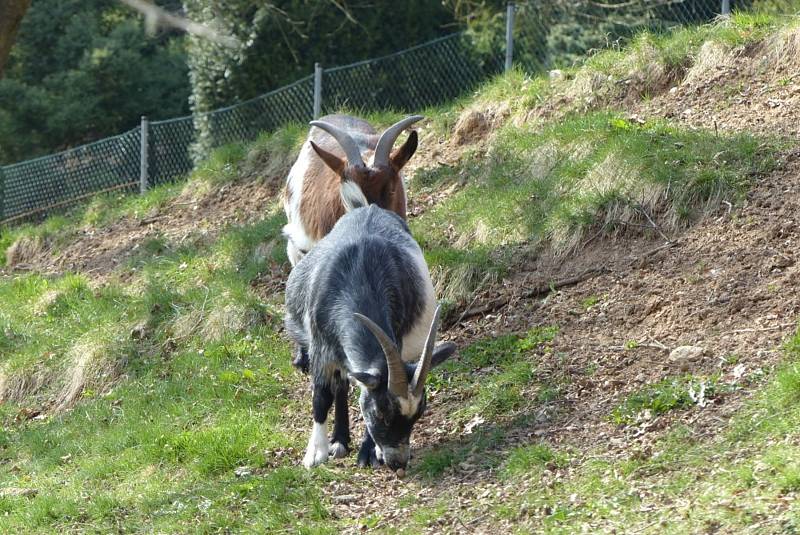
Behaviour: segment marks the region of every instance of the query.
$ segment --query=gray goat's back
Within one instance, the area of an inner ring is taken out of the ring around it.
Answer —
[[[378,240],[396,248],[418,250],[418,246],[411,236],[408,226],[401,218],[392,212],[382,209],[375,205],[356,209],[344,215],[335,225],[331,232],[320,241],[293,269],[287,282],[286,300],[288,308],[289,303],[295,304],[298,300],[305,301],[303,296],[307,294],[309,287],[320,274],[338,257],[346,253],[349,247],[356,245],[362,245],[366,242]]]
[[[342,345],[346,345],[352,328],[353,312],[359,312],[388,328],[399,338],[408,334],[418,322],[429,304],[427,287],[429,280],[421,251],[411,235],[406,223],[397,215],[373,205],[352,211],[341,218],[330,233],[313,248],[293,269],[287,282],[286,299],[286,327],[290,335],[304,348],[328,352],[328,356],[312,355],[312,359],[344,360]]]

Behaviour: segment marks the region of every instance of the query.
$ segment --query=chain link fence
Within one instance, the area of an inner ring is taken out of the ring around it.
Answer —
[[[731,10],[749,10],[756,8],[787,12],[797,3],[790,0],[765,1],[751,0],[630,0],[604,1],[578,0],[574,1],[537,1],[517,2],[513,32],[514,54],[514,63],[529,72],[534,72],[567,67],[581,61],[593,51],[624,44],[628,39],[645,30],[664,31],[679,26],[706,23]]]
[[[322,70],[322,112],[332,112],[343,108],[367,111],[390,109],[401,111],[413,111],[436,105],[454,99],[494,74],[501,72],[503,64],[500,54],[481,56],[471,44],[469,34],[457,33],[393,54],[344,66]]]
[[[99,192],[134,191],[140,187],[141,169],[146,168],[145,185],[156,185],[185,176],[210,149],[223,144],[255,138],[261,131],[272,131],[287,123],[308,121],[316,110],[329,112],[344,108],[357,111],[393,110],[413,112],[448,101],[475,89],[478,84],[503,70],[509,44],[513,43],[513,63],[531,73],[571,65],[592,51],[622,42],[645,29],[663,30],[678,25],[704,23],[716,18],[722,10],[759,8],[787,12],[795,9],[798,3],[792,0],[613,0],[602,2],[589,0],[532,1],[518,2],[515,7],[497,15],[481,32],[467,31],[449,35],[393,54],[340,67],[320,69],[313,75],[245,102],[194,116],[153,122],[146,126],[147,151],[141,151],[142,126],[126,133],[55,154],[0,168],[0,222],[6,223],[41,217]],[[315,83],[318,88],[319,102],[315,102]],[[140,154],[146,154],[144,166]]]

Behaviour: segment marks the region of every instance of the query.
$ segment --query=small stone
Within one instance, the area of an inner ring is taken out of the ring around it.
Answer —
[[[0,489],[0,497],[35,497],[38,493],[38,489],[29,488],[8,487]]]
[[[240,466],[242,467],[237,467],[234,471],[235,476],[241,478],[251,476],[252,472],[251,468],[247,466]]]
[[[705,352],[704,348],[697,346],[680,346],[672,350],[668,358],[670,362],[677,364],[687,364],[698,360]]]
[[[395,473],[397,477],[401,479],[405,477],[405,470],[402,468],[398,468]]]

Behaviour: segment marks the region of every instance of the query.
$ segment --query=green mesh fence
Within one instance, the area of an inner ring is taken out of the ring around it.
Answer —
[[[322,111],[328,112],[344,108],[358,112],[387,109],[412,112],[456,98],[502,70],[505,57],[505,21],[498,15],[494,30],[476,37],[468,32],[456,33],[386,56],[322,71]],[[575,64],[593,50],[619,44],[645,29],[666,29],[677,25],[705,23],[719,16],[721,0],[565,0],[557,1],[530,0],[515,3],[514,64],[531,73]],[[0,168],[0,222],[18,221],[46,215],[96,193],[107,191],[135,191],[138,187],[140,164],[140,127],[126,133],[55,154]],[[148,184],[155,185],[180,178],[192,170],[194,162],[215,146],[255,138],[261,131],[272,131],[289,122],[305,122],[313,117],[313,75],[294,83],[252,99],[207,113],[150,123],[148,133]],[[731,8],[797,13],[799,0],[730,0]]]
[[[55,154],[3,167],[2,214],[5,221],[61,208],[72,202],[102,191],[133,190],[138,183],[140,160],[140,131],[136,129],[126,133]]]
[[[189,173],[193,167],[191,148],[195,140],[196,136],[193,118],[189,116],[170,120],[150,122],[148,136],[148,183],[154,185],[164,183]]]
[[[473,49],[465,33],[457,33],[393,54],[344,66],[323,70],[322,99],[324,112],[346,109],[369,111],[388,109],[403,111],[415,111],[451,100],[476,86],[490,76],[502,71],[502,59],[498,53],[485,59]]]
[[[232,142],[255,138],[261,132],[274,130],[290,122],[311,120],[313,112],[313,75],[301,79],[289,85],[252,99],[207,113],[196,115],[195,126],[199,133],[195,150],[201,158],[209,149]]]
[[[566,67],[581,61],[594,51],[612,46],[620,46],[637,34],[645,30],[662,31],[679,26],[708,23],[721,15],[722,2],[718,0],[610,0],[603,2],[587,0],[552,1],[532,0],[517,2],[514,32],[514,64],[531,73]],[[800,5],[797,0],[730,0],[729,5],[731,10],[757,10],[781,13],[795,13]]]

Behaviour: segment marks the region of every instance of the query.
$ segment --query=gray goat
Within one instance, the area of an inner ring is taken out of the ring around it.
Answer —
[[[383,461],[393,470],[405,469],[410,456],[409,440],[413,426],[426,409],[425,382],[430,369],[450,357],[455,352],[455,344],[447,342],[434,349],[439,311],[425,260],[406,223],[396,214],[373,205],[367,207],[366,199],[355,190],[342,189],[343,195],[353,195],[344,202],[355,208],[337,222],[332,231],[315,246],[294,268],[288,280],[286,294],[286,325],[288,333],[308,357],[313,390],[313,428],[303,463],[308,468],[324,463],[330,455],[336,458],[346,456],[350,446],[348,403],[349,381],[361,387],[359,402],[366,425],[366,432],[356,460],[361,467],[377,466]],[[327,436],[327,414],[335,403],[334,429],[330,445]]]

